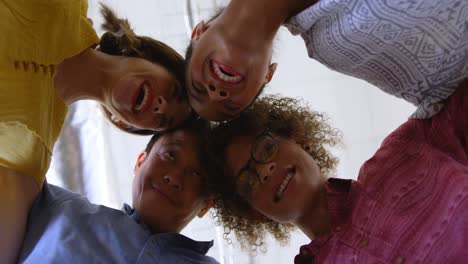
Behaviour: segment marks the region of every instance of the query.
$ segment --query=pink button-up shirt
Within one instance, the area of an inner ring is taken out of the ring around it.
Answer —
[[[413,119],[408,121],[387,137],[373,157],[362,165],[357,181],[334,179],[328,180],[328,203],[333,229],[330,234],[318,237],[309,244],[301,247],[300,253],[294,260],[298,263],[468,263],[468,82],[464,82],[449,100],[442,111],[430,119],[421,120]]]

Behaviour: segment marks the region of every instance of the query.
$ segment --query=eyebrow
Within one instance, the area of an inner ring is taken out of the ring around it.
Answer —
[[[191,89],[187,89],[189,94],[190,95],[200,104],[202,103],[202,99],[199,96],[198,90],[194,87],[196,87],[193,81],[191,82],[193,90],[197,91],[195,92],[194,93]]]
[[[172,141],[163,144],[164,146],[168,146],[181,147],[183,146],[182,141],[178,139],[174,139],[176,140],[170,140]]]

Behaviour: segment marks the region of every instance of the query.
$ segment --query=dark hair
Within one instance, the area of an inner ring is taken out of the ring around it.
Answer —
[[[224,150],[234,138],[245,135],[255,135],[266,129],[281,137],[293,139],[307,151],[317,163],[322,173],[327,176],[331,175],[337,165],[337,160],[330,152],[328,148],[340,142],[340,132],[329,125],[325,116],[321,113],[313,111],[301,101],[292,98],[269,95],[261,97],[248,109],[240,114],[237,119],[220,123],[214,127],[210,136],[210,147],[216,167],[224,173],[211,179],[215,193],[215,216],[218,222],[224,225],[225,237],[233,231],[243,247],[254,251],[266,249],[264,242],[265,234],[270,233],[279,241],[285,243],[289,238],[290,231],[295,227],[291,224],[282,224],[274,221],[262,215],[253,208],[244,198],[237,194],[235,177],[228,174],[224,159]]]
[[[185,88],[185,65],[183,57],[173,49],[164,43],[146,36],[138,36],[133,32],[127,19],[118,18],[112,10],[107,6],[101,3],[101,13],[105,21],[102,26],[106,31],[101,37],[98,50],[104,53],[112,55],[142,58],[162,66],[179,81],[184,90]],[[154,131],[138,129],[131,127],[125,128],[115,125],[122,130],[134,134],[146,135],[154,133]],[[104,110],[105,116],[113,123],[110,119],[110,111]],[[184,92],[184,96],[179,100],[186,99],[186,93]]]
[[[197,140],[196,144],[197,148],[197,155],[203,171],[202,176],[202,183],[205,196],[213,193],[213,186],[208,179],[214,178],[220,174],[216,166],[211,166],[213,163],[212,157],[209,154],[208,144],[209,140],[208,138],[211,127],[211,123],[208,121],[197,117],[196,119],[195,117],[183,123],[183,125],[169,131],[159,132],[155,132],[149,141],[146,146],[145,151],[148,155],[151,152],[154,145],[160,138],[176,131],[181,130],[189,132],[193,134]]]

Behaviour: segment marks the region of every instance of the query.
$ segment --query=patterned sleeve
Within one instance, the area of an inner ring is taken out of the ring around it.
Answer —
[[[339,0],[321,0],[316,4],[311,6],[288,21],[286,25],[293,34],[301,35],[305,42],[310,57],[315,59],[331,69],[367,81],[385,92],[404,99],[418,107],[412,117],[419,118],[429,118],[442,109],[443,103],[456,89],[457,85],[468,76],[468,1],[454,0]]]

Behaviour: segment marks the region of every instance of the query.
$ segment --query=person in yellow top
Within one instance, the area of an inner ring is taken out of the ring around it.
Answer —
[[[143,134],[176,127],[192,115],[183,89],[184,77],[184,60],[178,53],[163,43],[147,37],[137,36],[132,32],[127,21],[119,19],[104,5],[102,11],[106,21],[103,26],[108,31],[99,39],[87,15],[87,0],[70,1],[56,0],[2,0],[0,4],[0,30],[3,40],[0,44],[0,208],[0,263],[14,262],[23,237],[28,211],[45,178],[55,141],[59,135],[67,110],[67,105],[82,99],[91,99],[99,102],[110,119],[124,130],[132,133]]]

